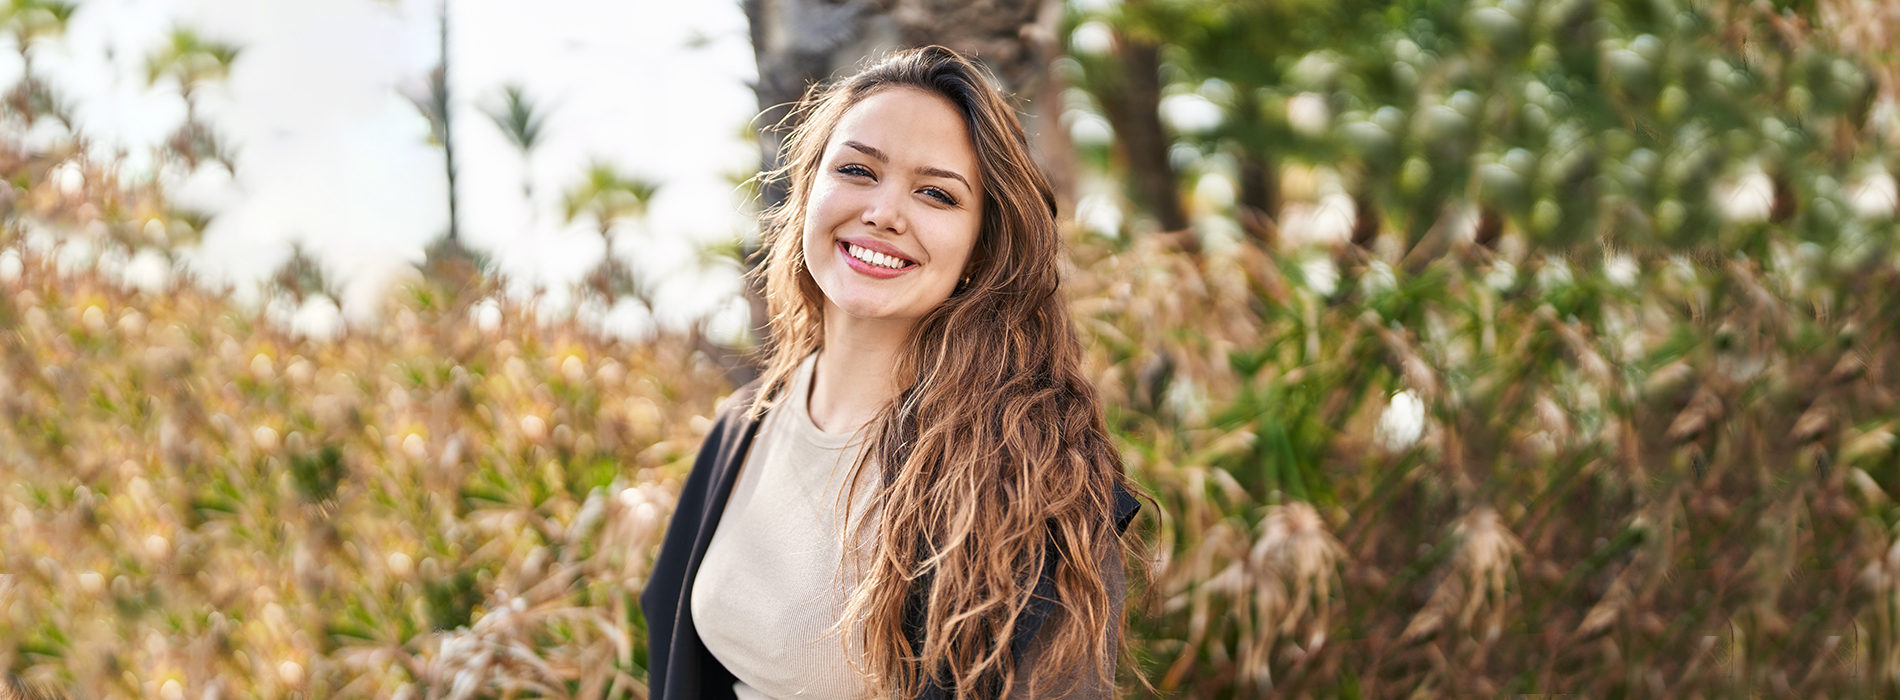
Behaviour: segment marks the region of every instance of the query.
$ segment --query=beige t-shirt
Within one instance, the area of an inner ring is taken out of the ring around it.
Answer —
[[[691,613],[704,646],[739,679],[734,688],[740,700],[811,698],[819,700],[857,700],[866,696],[866,687],[848,658],[862,659],[856,647],[847,652],[837,626],[860,572],[840,570],[846,539],[843,501],[846,481],[863,444],[862,436],[821,431],[810,418],[807,405],[816,354],[802,362],[784,399],[765,418],[747,456],[697,574],[691,597]],[[868,464],[860,478],[855,513],[865,509],[878,478]]]

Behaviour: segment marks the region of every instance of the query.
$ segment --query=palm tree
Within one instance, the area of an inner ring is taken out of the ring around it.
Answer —
[[[460,239],[456,154],[452,130],[449,83],[449,20],[447,0],[438,3],[438,64],[430,71],[422,90],[404,90],[404,95],[430,124],[431,142],[443,148],[447,191],[447,233],[426,247],[423,273],[425,278],[439,281],[447,288],[453,303],[459,305],[473,298],[465,292],[482,289],[495,282],[489,274],[492,262],[484,255],[468,249]]]
[[[22,77],[6,98],[7,103],[30,126],[39,115],[51,115],[70,129],[72,124],[70,107],[53,92],[52,86],[44,82],[35,72],[32,48],[43,39],[64,34],[76,5],[60,0],[13,0],[4,8],[0,8],[0,21],[12,35],[23,62]]]
[[[632,275],[632,271],[622,264],[614,253],[613,227],[623,220],[643,217],[659,185],[643,178],[624,174],[605,162],[595,161],[587,170],[582,180],[568,191],[565,197],[565,219],[570,222],[585,216],[593,219],[606,245],[606,253],[601,264],[589,278],[588,286],[607,299],[629,294],[647,304],[646,294]]]
[[[16,40],[16,48],[20,52],[28,73],[32,73],[32,56],[29,50],[39,39],[63,34],[76,5],[58,0],[12,0],[5,9],[0,9],[0,16]]]
[[[448,191],[448,228],[446,236],[447,252],[460,249],[457,198],[455,153],[452,130],[448,76],[449,57],[448,48],[448,2],[443,0],[439,5],[439,60],[428,76],[424,90],[405,92],[405,96],[431,125],[431,141],[444,149]]]
[[[525,92],[520,85],[507,85],[502,88],[504,103],[501,107],[485,110],[489,117],[521,154],[524,170],[522,183],[524,196],[532,206],[532,183],[530,163],[533,150],[540,145],[546,115]]]
[[[622,219],[644,216],[649,202],[659,185],[641,177],[625,175],[606,162],[596,161],[588,168],[582,181],[568,191],[565,200],[566,219],[570,222],[584,215],[594,219],[602,236],[611,242],[610,229]]]
[[[148,57],[146,66],[149,85],[155,85],[166,77],[176,81],[187,110],[186,119],[168,143],[168,149],[194,169],[202,159],[216,159],[229,170],[235,170],[231,155],[219,141],[217,134],[199,117],[196,101],[200,89],[206,85],[228,79],[231,68],[242,49],[231,44],[205,39],[192,29],[180,27],[173,30],[166,45]]]
[[[273,292],[288,296],[300,306],[308,296],[326,295],[333,298],[339,297],[339,290],[318,259],[300,242],[292,242],[292,255],[269,277],[269,286]]]

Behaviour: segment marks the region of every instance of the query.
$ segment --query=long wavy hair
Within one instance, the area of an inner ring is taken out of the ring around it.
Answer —
[[[751,411],[756,418],[780,400],[801,361],[822,346],[824,295],[809,272],[801,245],[812,186],[834,128],[851,107],[887,89],[917,89],[946,98],[962,116],[976,152],[984,198],[980,231],[960,288],[916,324],[895,368],[900,394],[867,425],[867,444],[850,480],[873,461],[881,469],[870,508],[850,526],[848,542],[869,541],[872,549],[855,563],[862,576],[843,617],[862,626],[863,672],[874,697],[914,697],[932,680],[963,697],[1006,695],[1017,674],[1010,654],[1020,614],[1031,602],[1046,556],[1053,559],[1056,612],[1039,634],[1044,669],[1091,668],[1112,676],[1105,643],[1122,635],[1121,611],[1112,609],[1101,558],[1120,544],[1112,513],[1116,485],[1133,491],[1105,429],[1101,401],[1081,370],[1082,351],[1059,288],[1060,247],[1053,190],[1031,154],[1018,118],[979,68],[950,49],[933,46],[892,54],[854,76],[811,90],[786,120],[783,167],[764,176],[787,185],[787,198],[764,217],[761,275],[770,313],[764,384]],[[906,629],[921,624],[921,648]]]

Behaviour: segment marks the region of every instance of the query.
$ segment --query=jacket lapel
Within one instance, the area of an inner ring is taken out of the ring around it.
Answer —
[[[652,688],[661,688],[660,700],[693,700],[734,697],[732,686],[736,679],[705,649],[690,613],[694,579],[716,530],[745,457],[761,423],[745,416],[758,382],[736,391],[706,438],[711,450],[703,450],[696,464],[684,487],[641,604],[648,613],[649,635],[663,635],[670,641],[665,649],[650,648],[655,657],[649,659]],[[671,614],[652,615],[662,609]]]

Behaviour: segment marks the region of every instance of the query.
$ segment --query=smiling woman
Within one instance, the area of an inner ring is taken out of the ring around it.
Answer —
[[[766,221],[764,275],[772,332],[765,377],[734,396],[711,431],[685,487],[641,604],[649,621],[652,697],[824,698],[1111,697],[1124,591],[1121,535],[1139,507],[1105,431],[1101,403],[1080,372],[1081,351],[1059,290],[1054,199],[1013,113],[973,64],[948,49],[932,47],[897,53],[854,77],[813,92],[794,113],[782,171],[790,196]]]
[[[892,326],[891,332],[902,332],[949,297],[962,275],[980,228],[983,199],[962,173],[978,174],[977,159],[962,119],[951,102],[933,93],[905,87],[873,94],[843,116],[824,151],[822,173],[812,182],[802,239],[804,258],[825,299],[827,312],[851,336],[873,331],[866,326]]]

